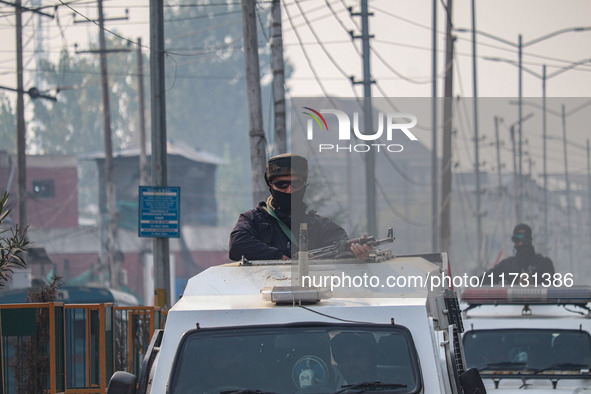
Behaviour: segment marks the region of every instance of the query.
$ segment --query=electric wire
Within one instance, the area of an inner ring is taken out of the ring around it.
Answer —
[[[340,73],[346,78],[349,77],[343,68],[339,65],[328,51],[318,36],[315,30],[309,22],[306,15],[303,10],[300,4],[296,2],[297,6],[309,29],[312,34],[322,50],[331,62]],[[351,87],[356,98],[357,96],[356,92],[351,83]]]
[[[302,40],[298,31],[294,28],[294,24],[291,15],[289,11],[289,7],[284,7],[285,12],[290,25],[291,25],[293,31],[296,36],[297,40],[300,44],[300,48],[301,50],[316,81],[316,82],[321,89],[325,96],[326,97],[330,97],[324,86],[319,78],[316,70],[312,63],[310,58],[302,43]]]
[[[426,184],[415,181],[397,166],[394,161],[389,155],[385,155],[386,159],[390,164],[403,179],[412,184],[416,185],[429,186],[433,186],[433,180]],[[389,104],[395,111],[399,111],[397,107],[393,104],[390,98],[382,88],[380,84],[376,82],[376,88],[381,92],[382,96],[386,99]],[[339,24],[343,29],[343,30],[347,31],[345,26],[343,22],[338,17],[332,8],[328,0],[325,0],[326,5],[331,11],[337,20]],[[361,57],[362,55],[356,45],[354,47],[358,55]],[[353,21],[355,28],[359,31],[360,29],[358,25]],[[424,128],[418,127],[420,129]]]
[[[321,44],[322,49],[326,53],[329,58],[341,73],[346,77],[346,73],[341,69],[328,52],[322,45],[313,28],[309,24],[309,27],[318,43]],[[382,194],[387,204],[396,216],[400,217],[404,222],[410,223],[408,218],[406,218],[397,211],[398,210],[392,209],[393,207],[389,202],[382,189]],[[405,179],[410,180],[410,178],[405,174],[396,166],[394,166],[395,168]],[[301,8],[298,3],[298,7],[303,18],[308,22],[308,20],[302,8]],[[331,6],[326,1],[326,3],[333,14],[338,19]],[[339,18],[339,23],[344,29],[344,23],[343,25]],[[290,16],[287,10],[288,16],[288,20],[289,18],[291,22]],[[358,53],[359,53],[356,46],[354,46]],[[357,96],[358,104],[360,99]],[[319,82],[317,77],[314,78]],[[392,164],[394,162],[388,161]],[[325,92],[326,97],[327,96]]]

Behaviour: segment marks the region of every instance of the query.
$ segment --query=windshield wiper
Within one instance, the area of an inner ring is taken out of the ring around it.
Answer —
[[[395,389],[404,388],[408,386],[405,384],[383,383],[379,382],[366,382],[348,385],[343,385],[341,390],[335,392],[332,394],[338,394],[347,392],[353,390],[357,390],[356,393],[361,393],[365,391],[372,390],[391,390]]]
[[[502,361],[504,362],[500,362],[490,363],[485,366],[481,368],[479,368],[479,372],[482,372],[483,370],[499,368],[499,369],[515,367],[522,367],[526,365],[526,363],[524,362],[520,362]]]
[[[239,390],[233,390],[223,391],[219,393],[221,394],[276,394],[278,393],[264,391],[260,390],[246,389],[243,389]]]
[[[545,371],[557,369],[560,370],[560,369],[567,370],[574,370],[586,368],[587,369],[590,367],[586,364],[583,364],[567,362],[562,362],[564,363],[556,363],[544,368],[536,370],[533,374],[538,374]]]

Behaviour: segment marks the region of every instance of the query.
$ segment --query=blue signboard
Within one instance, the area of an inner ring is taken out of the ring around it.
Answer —
[[[167,187],[139,186],[139,216],[138,233],[139,237],[174,238],[179,238],[180,218],[180,187]]]

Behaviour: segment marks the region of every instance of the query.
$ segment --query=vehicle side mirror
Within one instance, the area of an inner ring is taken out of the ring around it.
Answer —
[[[486,394],[486,389],[479,373],[478,369],[474,368],[470,368],[461,374],[459,378],[464,394]]]
[[[137,380],[136,376],[130,373],[123,371],[118,371],[113,374],[110,380],[107,390],[107,394],[136,394],[136,384]]]

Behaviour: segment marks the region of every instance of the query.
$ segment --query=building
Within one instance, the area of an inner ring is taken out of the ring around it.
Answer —
[[[27,160],[26,182],[27,198],[26,210],[27,214],[27,224],[32,228],[78,228],[78,193],[77,170],[77,158],[73,155],[28,155]],[[16,210],[18,186],[17,181],[17,164],[16,155],[10,154],[5,151],[0,151],[0,190],[9,192],[9,206],[14,208],[12,214],[16,216]]]
[[[218,222],[215,192],[215,180],[217,166],[225,163],[222,159],[212,154],[192,149],[183,144],[168,140],[167,147],[168,185],[181,187],[181,195],[182,223],[186,225],[197,225],[216,226]],[[127,229],[137,229],[137,218],[138,192],[140,173],[139,159],[140,155],[140,147],[133,147],[113,152],[113,169],[115,176],[115,184],[120,227]],[[92,160],[96,162],[99,175],[99,185],[105,185],[104,162],[104,151],[82,157],[87,160]],[[106,191],[105,187],[99,187],[99,208],[102,212],[106,212]],[[148,179],[151,179],[151,166],[148,166]],[[152,151],[148,145],[147,152]],[[148,163],[151,158],[148,153]]]
[[[27,221],[29,225],[28,238],[33,242],[39,262],[29,259],[28,263],[34,278],[46,278],[50,272],[64,277],[67,282],[84,277],[84,284],[106,285],[108,281],[107,270],[101,258],[101,246],[105,231],[101,228],[99,218],[105,217],[105,188],[100,186],[104,177],[104,154],[83,155],[82,160],[92,160],[97,163],[99,178],[99,215],[95,223],[80,224],[78,201],[78,157],[70,155],[27,156]],[[227,247],[229,229],[219,227],[215,194],[216,167],[224,163],[220,158],[205,152],[196,151],[180,144],[168,142],[168,185],[181,187],[181,238],[170,240],[170,249],[175,269],[177,293],[181,293],[187,279],[210,266],[228,262]],[[138,237],[137,225],[138,219],[139,147],[114,152],[113,157],[118,211],[118,250],[121,254],[122,262],[121,276],[126,289],[142,300],[145,295],[146,276],[152,275],[147,262],[150,257],[151,239]],[[16,157],[5,152],[0,152],[0,182],[10,193],[10,203],[15,217],[17,201]]]

